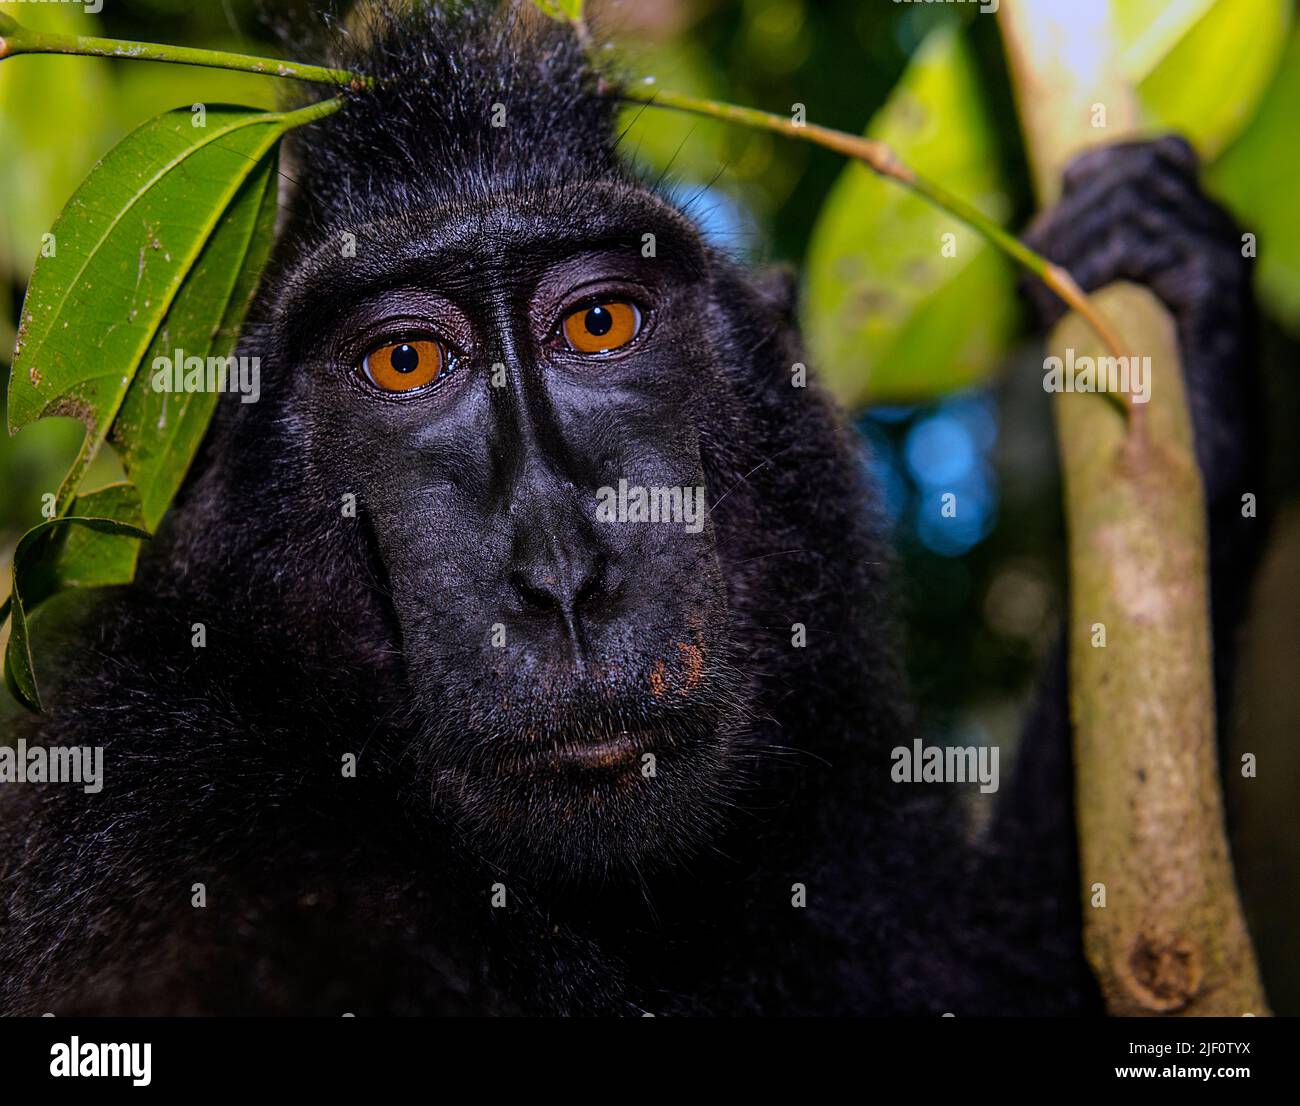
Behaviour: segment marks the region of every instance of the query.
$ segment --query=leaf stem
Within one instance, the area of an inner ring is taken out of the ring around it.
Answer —
[[[24,26],[6,15],[0,15],[0,59],[21,54],[62,54],[126,59],[201,66],[275,76],[309,82],[356,88],[367,87],[372,83],[369,78],[348,71],[221,51],[35,30]]]

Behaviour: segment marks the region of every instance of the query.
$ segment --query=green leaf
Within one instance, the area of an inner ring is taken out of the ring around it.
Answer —
[[[977,232],[920,197],[854,163],[844,168],[814,227],[806,264],[804,316],[811,353],[820,377],[845,405],[923,400],[975,383],[989,374],[1001,358],[1014,331],[1018,312],[1013,265]],[[884,141],[916,172],[940,182],[1000,223],[1006,216],[1007,200],[1002,190],[994,139],[968,49],[956,31],[945,26],[927,36],[889,100],[870,122],[866,135]]]
[[[23,568],[23,609],[29,617],[48,598],[66,589],[99,587],[128,583],[134,576],[139,547],[136,537],[82,527],[51,527],[25,550]],[[129,482],[118,482],[76,497],[69,512],[70,516],[109,519],[146,533],[138,494]]]
[[[1294,333],[1300,336],[1300,220],[1296,216],[1292,182],[1300,180],[1300,144],[1296,139],[1296,109],[1300,102],[1300,31],[1293,34],[1275,79],[1253,121],[1237,142],[1206,173],[1207,189],[1226,204],[1240,222],[1242,230],[1255,236],[1257,256],[1257,291],[1265,307]]]
[[[544,14],[553,19],[574,23],[582,21],[583,0],[535,0],[536,7]]]
[[[278,176],[272,153],[264,157],[224,215],[180,289],[128,389],[108,437],[137,490],[145,526],[156,527],[176,493],[199,446],[220,395],[215,391],[173,392],[154,390],[151,367],[157,357],[173,358],[178,350],[189,356],[226,358],[231,354],[272,247],[277,205]]]
[[[1120,68],[1131,81],[1139,82],[1154,72],[1177,44],[1215,4],[1215,0],[1108,0],[1118,48]]]
[[[203,127],[196,127],[190,109],[172,111],[138,128],[96,165],[54,224],[56,253],[39,258],[24,303],[8,393],[10,433],[45,415],[74,415],[87,425],[87,442],[58,496],[61,513],[113,423],[144,356],[178,292],[237,193],[285,131],[336,109],[332,100],[290,113],[270,113],[235,107],[210,107]]]
[[[275,166],[269,154],[236,198],[182,286],[145,360],[146,366],[154,356],[172,355],[178,346],[188,355],[225,357],[232,349],[272,244],[277,195]],[[105,517],[146,529],[156,528],[181,483],[200,444],[220,395],[212,391],[172,393],[154,391],[148,369],[136,374],[109,436],[130,479],[77,497],[69,511],[72,515]],[[137,541],[112,533],[80,528],[59,530],[48,538],[39,556],[30,553],[24,604],[29,615],[44,599],[68,587],[95,587],[126,583],[134,577],[139,548]]]
[[[1235,0],[1217,3],[1205,0],[1111,0],[1117,37],[1122,47],[1121,68],[1136,84],[1139,99],[1149,118],[1161,129],[1184,133],[1205,159],[1213,159],[1240,133],[1252,117],[1280,60],[1291,19],[1292,0]]]
[[[69,515],[45,521],[30,530],[19,542],[14,554],[12,569],[12,587],[8,604],[11,623],[10,636],[4,659],[4,675],[6,684],[16,699],[31,710],[38,711],[42,709],[34,672],[29,636],[26,568],[31,558],[49,535],[58,529],[69,526],[85,527],[94,532],[130,536],[136,539],[149,539],[147,531],[114,518]],[[98,567],[83,558],[73,558],[83,572],[95,576],[99,571]],[[37,588],[45,586],[38,581]]]
[[[226,357],[233,348],[272,244],[278,180],[272,155],[267,155],[226,212],[176,297],[143,362],[148,366],[156,356]],[[156,528],[179,487],[200,444],[219,398],[218,391],[172,392],[154,391],[148,367],[134,377],[109,435],[129,480],[75,498],[70,514],[103,517],[150,530]],[[93,587],[127,583],[134,577],[139,544],[116,533],[79,528],[59,530],[47,539],[40,557],[30,554],[24,603],[28,614],[46,598],[68,587]]]
[[[133,578],[139,550],[135,541],[160,521],[202,440],[219,395],[216,391],[155,392],[153,373],[139,371],[156,357],[230,357],[272,245],[277,195],[275,145],[286,130],[336,111],[340,101],[328,101],[288,114],[233,107],[206,108],[205,127],[195,127],[190,110],[173,111],[140,127],[96,165],[55,223],[55,253],[39,260],[29,288],[9,388],[10,433],[44,416],[72,414],[86,425],[82,447],[56,498],[57,517],[27,533],[14,555],[12,599],[6,611],[13,623],[4,665],[6,682],[22,704],[39,710],[27,619],[40,603],[63,589],[124,583]],[[76,492],[88,465],[110,437],[129,480],[77,496]]]

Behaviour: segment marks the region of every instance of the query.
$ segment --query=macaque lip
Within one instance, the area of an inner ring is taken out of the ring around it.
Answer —
[[[651,746],[653,734],[646,732],[623,731],[615,735],[593,739],[578,737],[557,740],[553,747],[532,753],[517,765],[516,772],[529,776],[553,772],[568,774],[624,772],[634,767],[640,754]]]
[[[626,733],[622,733],[614,737],[590,742],[567,744],[553,751],[546,759],[559,765],[590,770],[620,768],[634,762],[641,745]]]

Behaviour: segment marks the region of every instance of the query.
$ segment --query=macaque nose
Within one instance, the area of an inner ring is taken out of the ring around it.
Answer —
[[[562,550],[555,555],[543,555],[523,558],[510,573],[509,581],[523,608],[540,613],[555,612],[570,626],[580,612],[594,603],[605,590],[606,562],[604,557],[593,553]]]

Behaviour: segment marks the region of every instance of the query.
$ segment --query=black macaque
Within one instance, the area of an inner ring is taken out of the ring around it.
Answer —
[[[888,557],[857,441],[819,389],[790,386],[801,349],[789,279],[749,273],[704,242],[691,220],[620,160],[613,102],[569,29],[475,5],[378,13],[368,34],[341,35],[334,61],[380,78],[339,113],[292,136],[286,222],[238,352],[261,358],[261,402],[224,402],[195,468],[130,587],[105,593],[47,695],[49,712],[20,733],[29,743],[104,747],[103,792],[52,783],[0,789],[0,1009],[11,1014],[728,1014],[1039,1015],[1100,1010],[1080,948],[1063,665],[1052,668],[986,845],[974,845],[952,788],[893,784],[890,749],[912,741],[913,720],[890,612]],[[1148,283],[1178,317],[1213,525],[1218,663],[1226,671],[1251,549],[1232,519],[1253,474],[1247,277],[1232,224],[1199,192],[1191,150],[1166,139],[1087,154],[1071,168],[1062,201],[1032,232],[1034,242],[1093,289],[1119,277]],[[643,488],[677,523],[611,523],[596,511],[621,486],[627,503]]]

